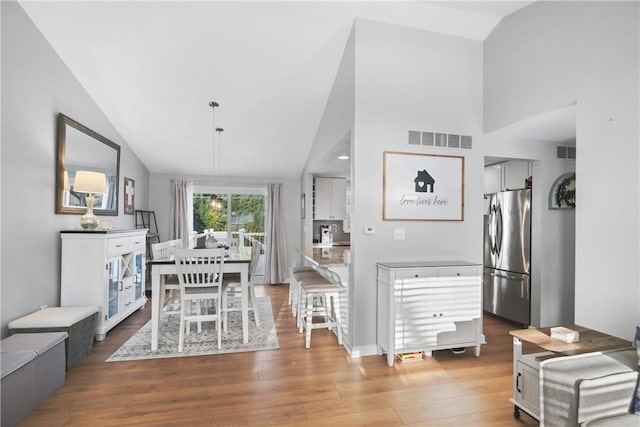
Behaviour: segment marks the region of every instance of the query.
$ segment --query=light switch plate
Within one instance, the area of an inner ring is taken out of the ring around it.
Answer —
[[[394,228],[393,233],[393,239],[396,240],[404,240],[405,238],[405,229],[403,228]]]
[[[363,234],[367,235],[371,235],[375,234],[375,227],[373,226],[364,226],[363,229]]]

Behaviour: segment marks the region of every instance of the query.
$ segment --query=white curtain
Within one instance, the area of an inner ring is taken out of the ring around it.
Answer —
[[[280,198],[281,184],[267,184],[267,200],[265,250],[265,270],[264,279],[265,283],[275,284],[284,282],[286,272],[284,250],[284,240],[282,232],[280,213]]]
[[[192,219],[190,217],[190,212],[192,212],[192,207],[190,207],[190,200],[192,200],[192,195],[191,186],[187,181],[181,180],[172,180],[173,192],[173,199],[171,217],[172,217],[171,232],[170,239],[182,239],[183,243],[183,247],[188,247],[189,243],[189,235],[191,228]]]
[[[117,210],[116,195],[117,181],[117,177],[113,176],[106,176],[107,186],[107,203],[104,209],[111,210]],[[126,198],[126,192],[125,195]]]

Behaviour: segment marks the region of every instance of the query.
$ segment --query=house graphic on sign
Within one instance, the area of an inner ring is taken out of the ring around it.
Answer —
[[[429,192],[433,193],[435,180],[433,178],[426,170],[422,170],[417,172],[417,176],[414,180],[415,186],[415,192]]]

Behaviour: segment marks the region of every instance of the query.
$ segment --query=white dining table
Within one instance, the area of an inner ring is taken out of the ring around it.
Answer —
[[[161,315],[163,303],[165,299],[165,295],[160,295],[161,283],[161,276],[166,275],[176,275],[177,271],[173,257],[151,261],[151,301],[152,305],[151,316],[152,325],[151,342],[151,351],[157,351]],[[248,331],[249,287],[248,274],[250,262],[250,253],[246,251],[242,251],[230,255],[224,259],[223,268],[223,273],[240,273],[241,279],[241,305],[243,336],[243,342],[248,344]]]

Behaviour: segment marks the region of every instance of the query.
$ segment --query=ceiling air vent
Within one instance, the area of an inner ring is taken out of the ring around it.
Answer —
[[[570,146],[557,146],[557,158],[568,159],[576,159],[576,147]]]
[[[435,136],[433,132],[422,132],[422,145],[427,146],[434,146]]]
[[[459,135],[449,134],[448,137],[448,147],[451,148],[459,148],[460,146],[460,137]]]
[[[451,134],[441,133],[426,131],[418,131],[408,130],[408,145],[420,145],[424,146],[459,149],[457,148],[472,149],[472,137],[467,135]]]
[[[410,130],[408,134],[408,141],[409,145],[420,145],[420,141],[421,133],[417,131],[412,131]]]

